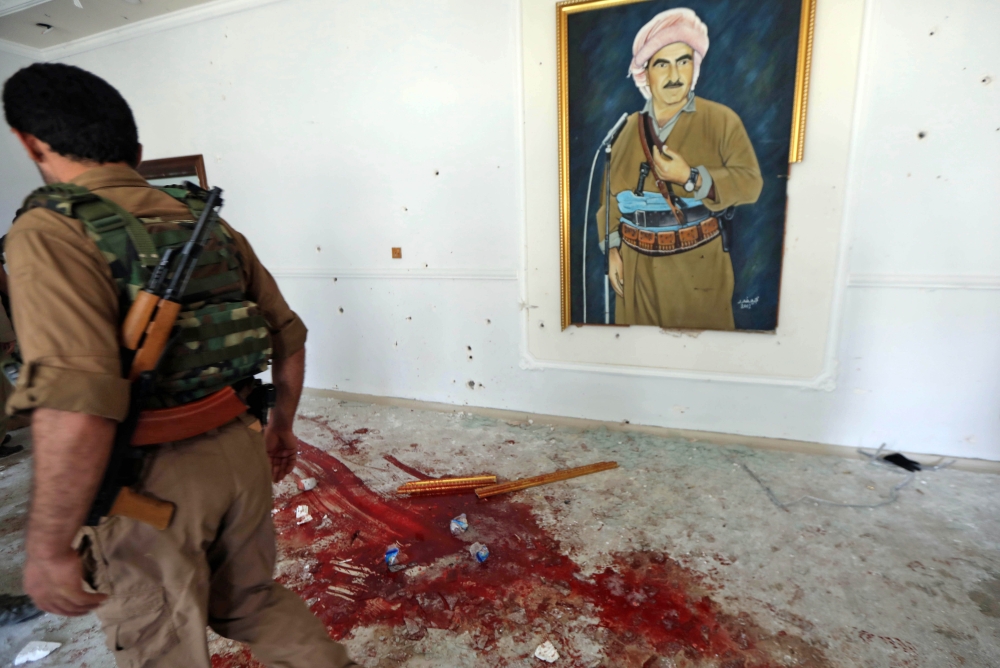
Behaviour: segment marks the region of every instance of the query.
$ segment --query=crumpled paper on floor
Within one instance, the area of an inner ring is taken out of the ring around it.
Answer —
[[[60,647],[62,643],[43,641],[31,641],[20,650],[14,661],[14,666],[19,666],[31,662],[37,661],[46,657]]]
[[[535,649],[534,657],[549,663],[553,663],[559,659],[559,653],[550,641],[547,641],[539,646]]]

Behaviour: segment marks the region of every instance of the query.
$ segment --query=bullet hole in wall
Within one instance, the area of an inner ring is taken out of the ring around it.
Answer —
[[[541,327],[539,328],[544,328],[544,322],[540,322],[539,326]]]
[[[991,84],[993,80],[991,76],[986,76],[982,79],[982,83],[987,85]]]
[[[490,319],[486,319],[486,323],[487,325],[491,324],[491,320]],[[1000,131],[1000,128],[998,128],[998,131]]]
[[[472,350],[471,346],[467,346],[467,350],[470,351]]]
[[[616,339],[620,338],[620,333],[616,333],[615,336]]]
[[[439,170],[435,170],[435,173],[434,171],[435,176],[438,176],[440,174]]]
[[[925,138],[927,136],[927,132],[925,131],[922,131],[918,132],[918,138],[921,139]]]
[[[321,252],[321,248],[318,244],[316,247],[316,251],[319,252]]]
[[[343,314],[344,312],[343,306],[339,308],[339,313]]]
[[[475,389],[475,381],[470,380],[469,382],[468,380],[467,386],[471,389]]]

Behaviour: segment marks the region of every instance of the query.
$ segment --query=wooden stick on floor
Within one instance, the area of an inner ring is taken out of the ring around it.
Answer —
[[[541,475],[489,486],[477,488],[476,493],[479,498],[486,498],[497,495],[521,490],[554,482],[582,476],[619,467],[617,462],[602,462],[594,464],[572,468]]]
[[[418,495],[459,494],[471,491],[477,488],[496,483],[496,475],[480,475],[476,476],[408,482],[398,488],[397,493],[401,494]]]

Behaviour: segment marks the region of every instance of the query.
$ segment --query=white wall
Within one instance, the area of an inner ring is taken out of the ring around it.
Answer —
[[[852,231],[848,285],[839,324],[839,374],[835,391],[558,370],[523,371],[520,344],[525,315],[518,278],[524,220],[520,138],[519,11],[517,0],[389,0],[373,3],[321,0],[288,0],[64,58],[108,78],[131,101],[149,158],[203,152],[210,181],[227,189],[226,215],[249,236],[310,328],[308,384],[313,387],[695,429],[869,446],[885,441],[903,450],[1000,460],[1000,227],[996,225],[1000,171],[1000,108],[996,83],[982,83],[983,77],[999,78],[1000,49],[991,32],[1000,22],[1000,4],[991,1],[869,0],[858,100],[860,118],[848,182],[847,223]],[[32,178],[9,178],[7,144],[1,144],[0,223],[9,217]],[[14,69],[10,57],[0,53],[0,73]],[[402,246],[404,260],[390,260],[390,246]]]

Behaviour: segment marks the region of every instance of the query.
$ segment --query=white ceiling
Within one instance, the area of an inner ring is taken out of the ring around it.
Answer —
[[[43,49],[64,45],[73,41],[129,26],[142,21],[199,5],[207,4],[213,0],[99,0],[78,0],[82,8],[77,7],[72,0],[0,0],[0,39],[32,49]],[[54,27],[44,34],[38,23],[48,24]]]

